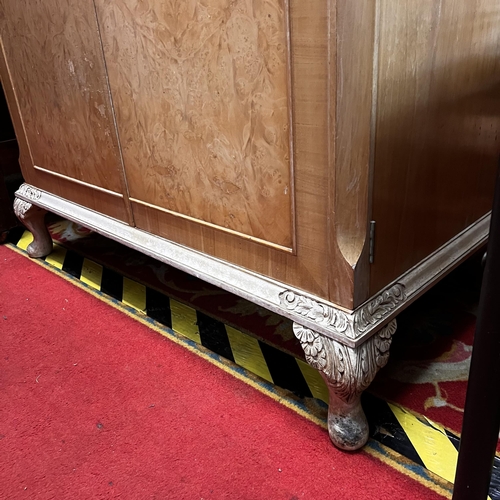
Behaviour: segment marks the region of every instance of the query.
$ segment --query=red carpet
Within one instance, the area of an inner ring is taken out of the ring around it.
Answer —
[[[324,429],[301,417],[272,399],[105,303],[5,247],[0,247],[0,497],[8,499],[93,498],[217,499],[221,498],[244,499],[433,499],[442,497],[366,453],[346,454],[333,449]]]

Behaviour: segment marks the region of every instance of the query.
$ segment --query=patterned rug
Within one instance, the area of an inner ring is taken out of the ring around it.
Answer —
[[[456,432],[460,432],[464,408],[465,397],[482,275],[482,250],[460,266],[398,316],[398,331],[394,338],[391,350],[391,359],[386,368],[380,372],[371,388],[372,393],[391,401],[395,401]]]
[[[209,315],[219,318],[223,318],[224,322],[299,357],[303,357],[303,352],[299,343],[294,336],[290,320],[281,317],[248,301],[129,248],[101,236],[83,227],[65,220],[59,220],[48,225],[54,240],[70,249],[74,249],[105,266],[115,270],[168,296],[187,304]]]

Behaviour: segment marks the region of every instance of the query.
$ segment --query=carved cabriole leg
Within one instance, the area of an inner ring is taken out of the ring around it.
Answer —
[[[305,353],[307,362],[312,366],[319,370],[329,389],[328,427],[330,438],[337,447],[346,450],[354,450],[360,448],[367,442],[369,434],[368,424],[360,402],[361,393],[369,386],[379,369],[387,364],[392,337],[396,329],[396,320],[393,320],[373,336],[356,348],[352,348],[295,323],[293,327],[295,335],[300,341]]]
[[[38,258],[48,256],[52,251],[53,245],[52,240],[44,220],[47,211],[21,199],[15,197],[14,204],[14,212],[19,219],[33,235],[33,240],[29,245],[27,249],[28,255],[33,258]]]

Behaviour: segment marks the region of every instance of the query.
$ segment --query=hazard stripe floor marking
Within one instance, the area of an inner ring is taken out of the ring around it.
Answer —
[[[424,465],[428,470],[432,470],[441,477],[453,483],[455,474],[458,456],[458,452],[449,439],[443,428],[437,424],[427,420],[427,425],[411,413],[402,408],[392,404],[388,405],[405,431],[407,436],[419,455]]]
[[[123,276],[55,243],[54,251],[44,260],[49,264],[68,273],[94,289],[98,290],[149,316],[178,333],[228,359],[275,385],[289,390],[301,397],[311,397],[328,404],[328,388],[319,373],[305,362],[236,329],[202,313],[191,307],[166,296],[129,278]],[[370,437],[447,481],[453,483],[458,451],[459,437],[437,424],[394,403],[388,403],[366,392],[363,396],[363,404],[370,426]],[[31,232],[13,230],[9,235],[8,241],[24,251],[32,240]],[[490,500],[500,500],[500,458],[496,456],[490,489]]]
[[[366,392],[363,396],[363,404],[370,426],[370,436],[381,443],[406,457],[449,482],[453,483],[455,474],[460,440],[458,436],[424,416],[411,411],[397,404],[384,401]],[[500,500],[500,458],[497,454],[494,459],[493,471],[490,485],[489,496],[490,500]]]
[[[103,271],[103,266],[88,259],[84,257],[80,279],[83,282],[95,289],[101,290],[101,286]]]
[[[196,310],[184,304],[170,298],[170,305],[172,316],[172,329],[177,332],[181,333],[191,340],[201,345],[201,340],[197,322]]]
[[[125,304],[145,313],[146,313],[146,287],[143,285],[126,277],[123,277],[123,287],[122,298],[118,298],[118,300],[122,300]]]
[[[296,360],[303,375],[311,391],[313,397],[322,401],[328,404],[329,396],[328,389],[319,372],[307,363],[299,359]]]
[[[22,250],[26,250],[29,244],[33,241],[33,237],[31,233],[28,231],[24,231],[21,237],[17,243],[18,248],[21,248]]]
[[[52,253],[46,257],[45,261],[49,264],[58,269],[62,270],[64,262],[66,255],[66,249],[55,242]]]
[[[259,344],[258,340],[228,325],[224,325],[226,330],[233,354],[235,363],[270,382],[274,382]]]

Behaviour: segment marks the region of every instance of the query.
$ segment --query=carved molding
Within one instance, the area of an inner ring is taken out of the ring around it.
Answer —
[[[15,198],[14,201],[13,207],[15,215],[21,220],[24,220],[27,213],[32,207],[32,204],[28,202],[18,198]]]
[[[363,306],[354,313],[355,330],[362,334],[371,326],[380,322],[388,315],[397,308],[399,304],[403,302],[406,298],[404,285],[397,283],[388,289],[384,290],[380,295]]]
[[[319,324],[332,327],[337,333],[345,334],[349,328],[351,323],[349,316],[344,312],[327,305],[315,301],[307,297],[301,296],[288,290],[280,294],[280,303],[288,309]]]
[[[36,201],[40,199],[42,195],[41,191],[25,183],[19,187],[19,188],[16,194],[22,197],[27,198],[31,200]]]
[[[356,398],[369,386],[379,369],[383,367],[388,361],[391,342],[397,326],[396,319],[392,321],[364,343],[356,348],[349,347],[333,339],[324,336],[299,324],[294,323],[293,328],[294,333],[300,342],[305,354],[307,362],[323,374],[331,390],[333,389],[337,397],[346,403],[350,403]]]
[[[315,301],[307,297],[299,295],[292,291],[287,290],[279,295],[281,305],[290,311],[317,324],[328,328],[333,333],[339,336],[344,336],[354,340],[364,335],[368,330],[381,322],[404,302],[406,298],[404,285],[398,283],[386,290],[351,314],[347,313],[332,306]]]
[[[327,324],[326,318],[334,316],[327,311],[332,305],[314,296],[309,306],[309,312],[301,314],[295,311],[295,298],[306,294],[289,292],[286,284],[224,262],[219,259],[140,230],[77,204],[29,186],[34,193],[43,193],[34,204],[78,223],[185,272],[195,274],[204,280],[318,332],[327,337],[334,338],[353,347],[358,346],[384,323],[394,316],[462,260],[486,242],[490,223],[490,214],[485,215],[397,280],[394,291],[397,298],[391,302],[384,298],[384,292],[378,294],[382,299],[374,298],[356,311],[349,311],[333,308],[339,319],[331,322],[337,325],[336,329]],[[370,323],[363,334],[350,325]],[[15,195],[28,199],[25,195],[26,191],[23,187]],[[345,324],[342,319],[347,318],[349,326],[343,331]],[[359,311],[366,308],[365,316]],[[318,310],[320,321],[315,320]],[[397,307],[388,312],[397,303]]]

